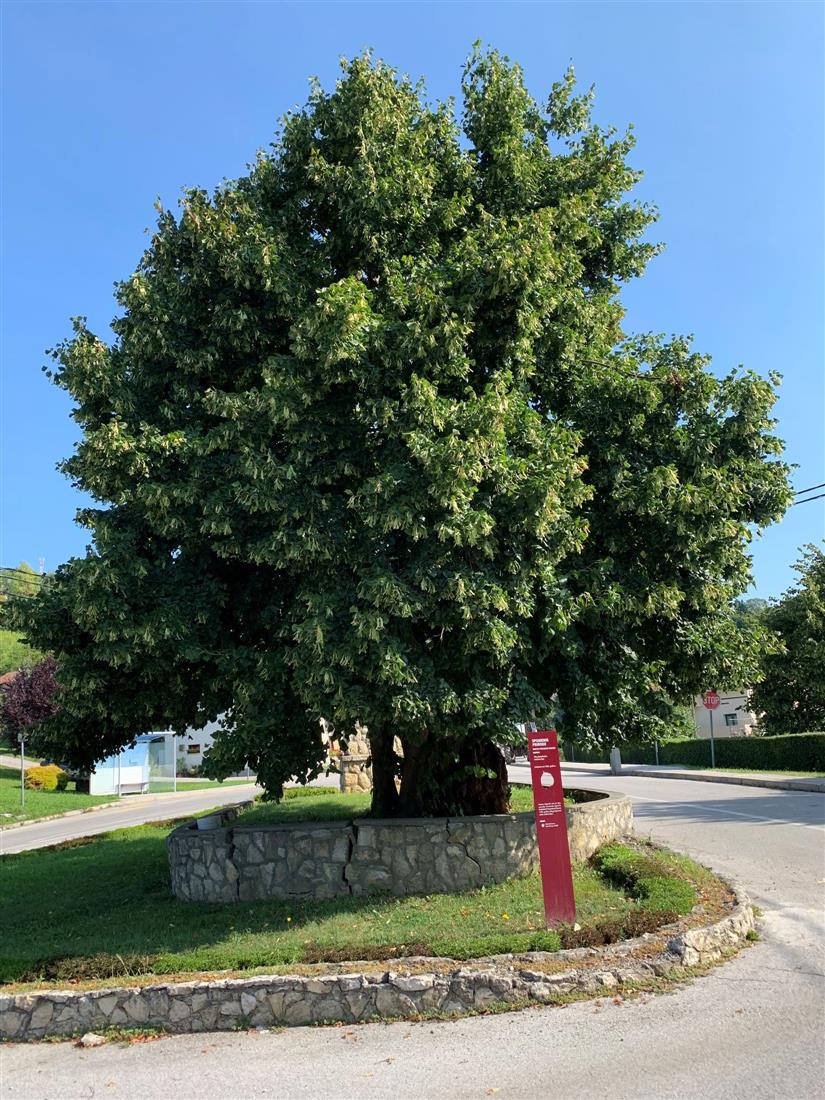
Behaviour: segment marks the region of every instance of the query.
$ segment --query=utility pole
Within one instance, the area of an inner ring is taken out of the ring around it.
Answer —
[[[706,691],[703,696],[703,704],[709,713],[710,739],[711,769],[715,768],[715,748],[713,722],[713,712],[720,704],[720,697],[718,691]]]
[[[25,804],[25,767],[24,763],[25,757],[25,733],[19,733],[18,738],[20,746],[20,777],[21,809]]]

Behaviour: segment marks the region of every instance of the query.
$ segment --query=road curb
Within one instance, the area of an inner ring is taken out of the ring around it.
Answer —
[[[734,908],[721,919],[703,927],[687,927],[685,920],[642,937],[607,947],[486,957],[468,963],[421,957],[393,960],[394,970],[386,970],[361,962],[342,963],[331,973],[318,970],[309,975],[263,976],[180,982],[84,991],[48,990],[0,996],[0,1038],[15,1041],[63,1036],[114,1027],[153,1028],[182,1033],[322,1024],[351,1024],[382,1019],[413,1018],[432,1013],[459,1018],[496,1006],[563,1003],[565,994],[616,995],[622,987],[660,977],[681,977],[683,969],[712,963],[742,944],[755,924],[750,898],[734,886]]]
[[[0,826],[0,837],[6,832],[19,828],[33,825],[87,814],[121,805],[117,800],[112,802],[102,803],[86,808],[82,808],[55,814],[47,815],[18,822],[14,822]]]

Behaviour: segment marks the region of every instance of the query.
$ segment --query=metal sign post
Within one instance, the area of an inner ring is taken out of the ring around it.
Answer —
[[[25,735],[21,733],[18,736],[20,747],[20,777],[21,807],[25,806],[25,768],[24,764],[25,754]]]
[[[563,790],[557,736],[556,731],[530,731],[527,736],[533,791],[540,865],[547,927],[562,922],[574,923],[575,919],[575,906]]]
[[[713,691],[706,691],[703,697],[703,704],[709,713],[710,733],[711,768],[715,768],[715,749],[713,719],[713,711],[720,706],[720,697],[718,693]]]

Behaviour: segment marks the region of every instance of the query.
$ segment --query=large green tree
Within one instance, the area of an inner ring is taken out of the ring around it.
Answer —
[[[777,634],[782,644],[781,649],[764,656],[762,678],[752,697],[752,707],[759,716],[759,724],[770,734],[796,733],[825,730],[825,549],[809,544],[795,567],[799,577],[798,582],[785,593],[779,601],[762,613],[765,624]]]
[[[421,88],[365,55],[347,63],[334,91],[314,87],[306,107],[286,117],[277,142],[239,181],[185,195],[179,215],[161,209],[156,233],[135,274],[119,286],[115,339],[109,346],[77,320],[73,337],[56,350],[55,381],[73,396],[82,439],[64,470],[102,505],[79,513],[94,538],[89,554],[60,568],[53,586],[19,611],[32,641],[59,657],[63,708],[43,725],[66,757],[85,765],[113,751],[141,730],[195,725],[226,715],[207,764],[219,776],[250,760],[271,795],[292,775],[314,774],[321,765],[319,715],[345,730],[359,718],[371,730],[375,813],[439,813],[506,809],[507,783],[497,743],[512,737],[514,724],[558,710],[570,735],[594,743],[663,731],[677,702],[709,683],[748,680],[756,646],[738,632],[729,606],[748,583],[750,529],[779,518],[790,497],[770,417],[775,385],[745,371],[717,378],[686,340],[625,336],[619,292],[657,250],[643,238],[655,212],[627,198],[640,174],[627,164],[633,141],[590,122],[590,94],[577,95],[569,72],[541,106],[527,93],[519,66],[476,50],[462,75],[463,109],[428,103]]]

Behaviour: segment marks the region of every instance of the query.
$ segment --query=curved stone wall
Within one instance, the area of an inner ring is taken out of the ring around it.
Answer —
[[[299,823],[267,826],[231,826],[239,807],[231,807],[219,814],[220,827],[203,830],[193,820],[173,831],[167,839],[173,893],[182,900],[217,902],[249,901],[270,898],[327,899],[342,895],[438,893],[454,893],[528,874],[539,866],[534,813],[449,818],[381,819],[358,818],[348,822]],[[568,843],[573,861],[587,859],[601,844],[633,831],[632,807],[629,798],[588,791],[569,791],[580,802],[567,808]]]
[[[19,1041],[80,1034],[93,1029],[158,1027],[171,1032],[184,1033],[326,1023],[356,1023],[376,1019],[416,1018],[430,1010],[457,1017],[496,1005],[561,1003],[570,991],[614,996],[627,981],[633,989],[657,976],[670,976],[674,969],[710,964],[741,944],[755,925],[749,898],[740,893],[733,910],[715,924],[690,928],[684,921],[638,939],[599,948],[498,956],[457,964],[441,958],[393,959],[385,971],[353,961],[330,970],[315,966],[309,974],[204,980],[200,975],[188,981],[87,990],[38,990],[0,995],[0,1039]],[[546,963],[551,959],[557,964],[550,973]]]

